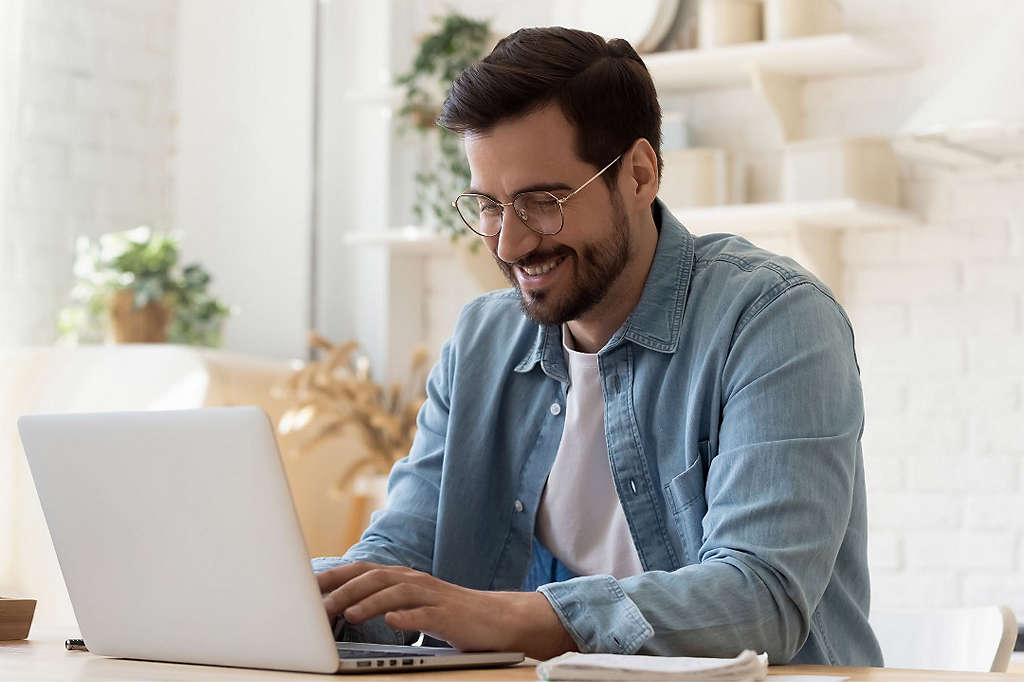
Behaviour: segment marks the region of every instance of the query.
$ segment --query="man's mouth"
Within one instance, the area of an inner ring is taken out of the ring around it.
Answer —
[[[518,266],[525,274],[533,277],[540,276],[556,268],[567,256],[561,255],[540,263],[528,266]]]

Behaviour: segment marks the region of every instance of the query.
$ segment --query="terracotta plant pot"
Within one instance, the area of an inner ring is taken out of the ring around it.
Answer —
[[[166,306],[153,300],[142,308],[134,308],[132,291],[126,289],[115,292],[111,299],[110,308],[111,322],[114,338],[117,343],[166,343],[168,339],[168,329],[171,318],[171,310]]]

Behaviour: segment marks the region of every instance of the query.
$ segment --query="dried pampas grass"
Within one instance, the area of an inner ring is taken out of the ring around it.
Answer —
[[[313,362],[300,363],[286,381],[272,390],[274,398],[294,401],[294,405],[282,415],[277,429],[289,454],[300,455],[331,439],[340,437],[347,426],[355,428],[366,446],[344,470],[334,485],[335,492],[346,493],[359,476],[367,474],[386,475],[397,460],[407,455],[415,435],[417,414],[425,399],[425,378],[429,369],[427,349],[419,346],[412,354],[410,371],[404,383],[385,387],[372,381],[369,358],[357,352],[358,344],[353,340],[336,346],[323,336],[311,331],[309,335],[309,346],[322,351],[322,359]]]

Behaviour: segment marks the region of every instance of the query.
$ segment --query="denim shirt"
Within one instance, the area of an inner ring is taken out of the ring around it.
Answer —
[[[881,654],[868,622],[869,582],[866,558],[866,513],[861,441],[865,413],[850,321],[827,287],[794,261],[769,253],[732,234],[692,236],[658,201],[653,208],[660,237],[639,304],[598,354],[604,394],[605,434],[612,475],[644,573],[618,580],[606,574],[570,577],[539,586],[581,652],[728,657],[747,649],[767,652],[772,663],[881,666]],[[568,379],[559,326],[539,326],[522,315],[515,290],[487,293],[466,305],[430,376],[413,446],[389,476],[387,509],[376,513],[363,538],[340,559],[314,559],[315,571],[354,560],[409,566],[456,584],[480,590],[520,590],[536,570],[535,514],[562,435]]]

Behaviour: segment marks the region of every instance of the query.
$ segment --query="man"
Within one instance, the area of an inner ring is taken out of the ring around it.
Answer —
[[[850,323],[828,289],[798,265],[729,235],[691,236],[656,199],[660,172],[660,109],[649,73],[627,42],[553,27],[517,31],[456,80],[438,122],[464,136],[473,186],[454,203],[468,226],[479,234],[514,287],[468,303],[431,374],[412,450],[390,475],[388,506],[343,558],[314,561],[328,614],[363,637],[402,639],[404,631],[422,631],[462,649],[520,650],[541,659],[567,651],[732,656],[747,648],[768,652],[771,662],[879,666],[882,658],[868,623],[865,499],[860,443],[864,409]]]

